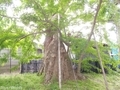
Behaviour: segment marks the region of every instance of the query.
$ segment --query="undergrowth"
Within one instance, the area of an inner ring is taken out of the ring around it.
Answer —
[[[0,77],[0,90],[59,90],[58,82],[56,82],[54,81],[53,83],[46,85],[43,84],[43,76],[37,76],[36,74],[32,74],[28,73],[26,74],[1,74]],[[83,74],[88,78],[85,80],[70,81],[64,82],[62,84],[62,90],[105,90],[105,87],[103,78],[102,74],[88,73],[90,74]],[[110,90],[119,90],[120,88],[119,84],[120,82],[120,74],[118,73],[113,73],[111,74],[107,74],[107,79],[109,87]]]

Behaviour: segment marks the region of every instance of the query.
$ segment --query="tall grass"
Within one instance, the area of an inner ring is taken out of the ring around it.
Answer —
[[[36,74],[32,74],[26,73],[28,74],[6,74],[0,75],[0,90],[59,90],[58,84],[57,82],[53,82],[52,84],[45,85],[41,82],[43,82],[43,77],[41,76],[37,76]],[[102,74],[86,74],[84,75],[88,78],[85,80],[71,81],[63,82],[62,85],[62,90],[105,90],[105,88],[103,79]],[[119,73],[115,73],[113,74],[107,75],[107,79],[109,87],[110,90],[120,90],[120,84],[119,86],[120,80],[120,75]]]

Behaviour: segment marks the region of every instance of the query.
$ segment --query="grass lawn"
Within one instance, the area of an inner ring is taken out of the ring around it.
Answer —
[[[41,77],[36,75],[37,74],[4,74],[0,75],[0,90],[59,90],[58,87],[58,83],[56,82],[52,83],[54,84],[44,85],[42,83],[43,79],[42,75]],[[80,80],[76,81],[69,81],[62,83],[62,90],[105,90],[105,88],[102,74],[97,74],[91,73],[93,74],[86,74],[84,75],[88,78],[86,80],[78,81]],[[120,73],[115,73],[107,75],[107,79],[109,87],[109,90],[120,90]]]

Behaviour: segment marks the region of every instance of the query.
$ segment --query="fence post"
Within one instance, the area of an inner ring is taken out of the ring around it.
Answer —
[[[9,56],[10,68],[10,74],[11,72],[11,50],[9,48]]]

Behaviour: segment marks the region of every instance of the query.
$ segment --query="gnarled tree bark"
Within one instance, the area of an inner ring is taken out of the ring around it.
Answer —
[[[50,30],[49,33],[46,33],[46,38],[44,44],[44,65],[42,69],[40,73],[42,74],[43,72],[45,75],[44,83],[45,81],[45,83],[49,83],[53,80],[57,80],[58,81],[59,74],[58,73],[58,37],[56,33],[52,34],[54,33],[50,33]],[[72,67],[71,62],[68,55],[68,52],[66,51],[64,43],[61,40],[60,43],[60,53],[61,57],[60,55],[61,63],[61,77],[62,81],[71,80],[75,80],[75,78]],[[80,77],[76,76],[78,80],[78,78]]]

